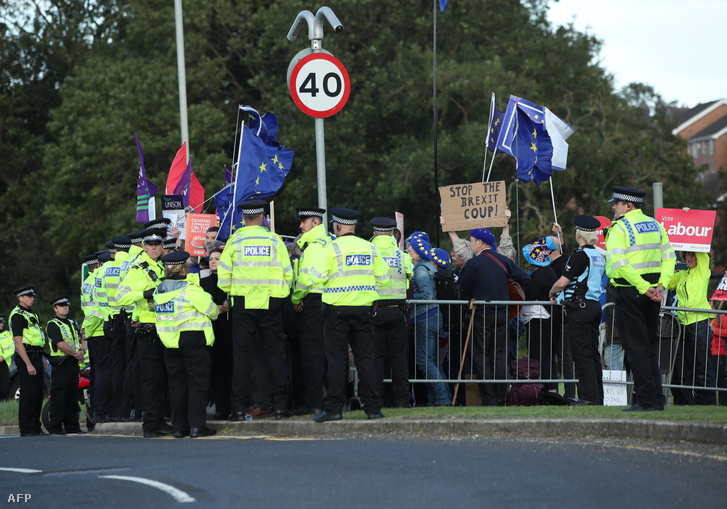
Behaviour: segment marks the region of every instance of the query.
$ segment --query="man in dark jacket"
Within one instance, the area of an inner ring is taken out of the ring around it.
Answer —
[[[466,262],[459,279],[464,298],[479,301],[509,301],[508,278],[516,281],[525,287],[530,281],[530,276],[510,259],[496,252],[495,237],[489,230],[482,228],[470,230],[472,250],[475,256]],[[481,379],[505,380],[507,375],[507,343],[508,317],[506,305],[487,305],[476,307],[474,325],[473,361],[476,375]],[[483,404],[487,406],[504,405],[507,385],[503,384],[480,384],[480,393]]]

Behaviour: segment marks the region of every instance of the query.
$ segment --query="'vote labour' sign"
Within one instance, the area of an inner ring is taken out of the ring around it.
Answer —
[[[458,231],[484,227],[503,227],[508,223],[505,216],[506,204],[505,181],[493,181],[452,185],[439,188],[442,207],[442,216],[445,221],[442,231]]]
[[[692,210],[686,212],[681,209],[657,209],[655,219],[663,225],[674,249],[678,251],[709,252],[713,234],[716,211]]]

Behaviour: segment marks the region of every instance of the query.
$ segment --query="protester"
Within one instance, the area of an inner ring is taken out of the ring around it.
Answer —
[[[510,259],[497,253],[494,235],[487,229],[479,228],[470,231],[470,241],[474,257],[466,262],[459,279],[464,298],[479,301],[508,301],[508,279],[512,279],[525,287],[530,281],[530,276]],[[508,322],[506,305],[478,305],[475,312],[474,325],[473,362],[476,374],[480,379],[495,380],[507,380],[507,334]],[[505,383],[496,384],[489,383],[480,385],[480,394],[484,406],[504,405],[507,387]]]
[[[671,383],[677,385],[715,388],[716,384],[714,369],[709,358],[709,340],[711,335],[709,325],[710,315],[705,313],[678,311],[677,316],[682,328],[682,338],[677,349]],[[710,309],[707,292],[711,271],[709,254],[704,252],[685,252],[684,257],[689,270],[678,272],[672,276],[666,287],[668,289],[676,289],[678,307],[698,309]],[[676,405],[716,405],[715,391],[703,389],[684,389],[673,387],[671,391]]]
[[[3,401],[9,397],[10,383],[9,368],[11,363],[12,357],[15,352],[14,342],[11,332],[7,330],[4,330],[5,324],[4,317],[0,317],[0,401]]]
[[[721,389],[727,389],[727,350],[726,346],[727,338],[727,317],[723,314],[716,314],[715,318],[710,324],[713,334],[711,349],[711,358],[716,374],[717,387]],[[718,402],[720,406],[727,406],[727,391],[718,391]]]

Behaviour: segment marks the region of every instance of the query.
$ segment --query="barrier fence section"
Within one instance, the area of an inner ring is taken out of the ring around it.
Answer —
[[[538,361],[540,375],[534,381],[544,386],[544,390],[558,390],[567,398],[576,398],[577,368],[573,363],[567,333],[567,310],[564,306],[540,301],[475,301],[472,313],[468,301],[438,300],[407,300],[413,342],[410,351],[410,383],[427,384],[427,396],[440,395],[443,389],[447,390],[451,401],[455,384],[478,384],[482,402],[487,405],[503,404],[508,385],[515,379],[513,361],[524,358]],[[722,393],[722,404],[727,406],[727,355],[712,355],[712,330],[709,325],[717,314],[727,314],[727,311],[697,309],[663,306],[660,314],[659,333],[659,359],[666,399],[675,404],[716,404],[718,393]],[[603,308],[599,345],[605,382],[630,389],[633,383],[627,375],[628,366],[615,324],[614,303],[607,303]],[[625,398],[618,404],[626,404]]]

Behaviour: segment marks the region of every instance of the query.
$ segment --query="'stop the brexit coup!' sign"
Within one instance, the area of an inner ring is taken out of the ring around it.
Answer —
[[[505,216],[506,206],[506,186],[505,181],[493,181],[464,184],[458,184],[439,188],[442,210],[441,214],[445,221],[442,231],[459,231],[485,227],[503,227],[508,223]]]
[[[656,211],[655,219],[664,226],[671,244],[676,251],[709,252],[713,235],[716,211],[701,210],[665,209],[661,208]]]

